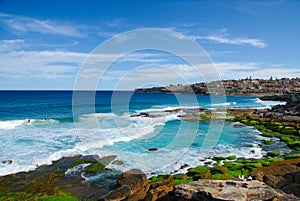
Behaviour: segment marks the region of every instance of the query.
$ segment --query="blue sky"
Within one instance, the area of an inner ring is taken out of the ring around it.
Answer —
[[[286,77],[300,77],[300,56],[299,52],[300,44],[300,1],[277,0],[263,1],[250,1],[238,0],[224,1],[155,0],[149,1],[142,0],[136,1],[100,1],[95,0],[83,1],[70,1],[54,0],[50,1],[28,0],[0,0],[0,89],[72,89],[81,65],[89,54],[100,44],[116,34],[140,28],[160,28],[178,32],[190,38],[200,45],[210,56],[216,65],[222,79],[237,79],[249,76],[253,78]],[[174,66],[184,70],[186,64],[174,57],[160,52],[146,51],[134,53],[114,64],[104,82],[98,89],[113,89],[119,77],[119,73],[129,71],[139,66],[146,65]],[[168,78],[168,73],[160,76],[165,80],[165,84],[177,82]],[[188,82],[203,81],[191,76],[187,73]],[[124,89],[136,88],[134,85],[127,85]],[[147,76],[156,76],[152,74]]]

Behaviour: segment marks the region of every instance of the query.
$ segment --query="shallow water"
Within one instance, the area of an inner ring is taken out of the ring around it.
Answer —
[[[219,155],[233,155],[260,158],[264,152],[258,145],[262,138],[254,128],[243,126],[237,126],[237,123],[225,123],[221,121],[203,122],[191,122],[181,121],[179,116],[198,107],[203,107],[212,109],[228,107],[241,108],[265,108],[276,104],[279,102],[261,101],[255,97],[215,97],[212,104],[210,96],[201,96],[141,93],[101,91],[96,93],[94,112],[90,112],[94,103],[85,102],[85,94],[82,95],[82,102],[74,108],[80,109],[73,116],[72,105],[72,92],[68,91],[0,91],[0,161],[13,160],[12,164],[0,163],[0,175],[31,169],[39,165],[48,163],[61,157],[70,155],[95,153],[101,156],[115,154],[123,164],[111,164],[110,167],[120,170],[125,170],[133,167],[142,169],[149,174],[153,172],[158,173],[165,173],[174,171],[184,164],[194,165],[203,163],[204,158]],[[131,116],[142,112],[150,113],[152,117],[138,116]],[[149,147],[159,149],[153,152],[148,151]],[[255,150],[254,154],[250,155],[250,150]],[[286,149],[283,145],[281,149]]]

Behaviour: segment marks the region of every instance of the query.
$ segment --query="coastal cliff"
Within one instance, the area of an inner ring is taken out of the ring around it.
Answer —
[[[280,95],[290,93],[295,93],[300,92],[300,78],[290,78],[273,79],[271,78],[267,80],[263,79],[257,79],[245,78],[247,79],[235,80],[224,80],[220,81],[204,82],[192,84],[184,84],[171,85],[162,87],[144,88],[140,88],[135,90],[136,92],[153,93],[177,93],[190,94],[192,93],[204,95],[219,95],[222,88],[225,90],[226,95],[239,96],[258,96],[275,95]]]

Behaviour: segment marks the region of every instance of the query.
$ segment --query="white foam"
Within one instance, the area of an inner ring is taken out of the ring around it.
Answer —
[[[210,105],[212,106],[230,106],[232,104],[236,104],[236,102],[226,102],[222,103],[216,103]]]
[[[215,148],[207,150],[195,149],[190,148],[188,149],[184,149],[172,150],[164,148],[152,153],[137,153],[135,154],[131,153],[129,154],[123,151],[117,151],[113,153],[118,156],[118,160],[124,161],[122,165],[117,165],[112,163],[107,167],[123,171],[127,170],[131,168],[137,168],[142,170],[149,176],[154,173],[157,174],[167,174],[173,172],[174,170],[178,170],[178,173],[184,173],[188,170],[180,169],[180,167],[185,164],[189,164],[188,168],[193,167],[200,165],[204,165],[204,163],[208,161],[213,161],[207,157],[221,156],[225,156],[236,155],[237,157],[254,158],[261,158],[263,155],[263,151],[259,146],[255,145],[251,147],[235,147],[231,145],[224,145],[219,144]],[[252,150],[254,150],[254,154],[250,154]],[[111,152],[103,152],[107,154]]]
[[[5,130],[10,130],[15,128],[27,122],[27,120],[13,120],[9,121],[0,121],[0,129]]]
[[[151,134],[160,126],[164,126],[166,122],[171,120],[178,119],[178,113],[173,113],[159,112],[156,110],[157,112],[152,113],[153,117],[151,118],[139,116],[135,116],[131,117],[129,114],[118,115],[110,113],[105,113],[87,114],[82,116],[76,126],[80,138],[83,142],[89,149],[93,149],[100,148],[106,145],[111,145],[117,142],[123,141],[126,142],[143,137]]]
[[[284,101],[274,101],[260,100],[258,97],[257,99],[256,97],[255,102],[264,106],[258,108],[270,108],[276,105],[284,105],[287,103]]]
[[[85,168],[91,165],[91,163],[84,163],[86,164],[81,164],[74,167],[70,169],[69,169],[65,172],[65,176],[70,177],[75,176],[79,174],[84,170],[87,169]]]
[[[5,130],[11,130],[23,125],[28,125],[44,123],[57,123],[60,121],[53,119],[27,119],[23,120],[12,120],[0,121],[0,129]]]

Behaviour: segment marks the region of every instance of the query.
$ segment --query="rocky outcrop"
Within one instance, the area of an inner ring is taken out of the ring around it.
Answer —
[[[120,174],[103,168],[116,157],[113,156],[101,158],[97,156],[79,156],[63,158],[48,165],[40,166],[34,171],[26,172],[22,172],[11,175],[0,177],[0,198],[3,200],[1,196],[14,195],[7,200],[26,200],[30,198],[37,200],[41,197],[53,196],[50,199],[56,199],[55,196],[58,196],[57,200],[64,200],[71,195],[70,200],[90,200],[113,201],[138,201],[142,200],[147,201],[173,201],[177,200],[181,201],[196,200],[210,201],[233,200],[288,200],[292,201],[300,199],[282,192],[292,193],[299,196],[300,166],[300,158],[274,163],[270,167],[258,168],[252,173],[253,177],[260,181],[211,180],[205,179],[201,179],[192,183],[186,174],[170,175],[162,175],[154,177],[148,180],[146,176],[141,170],[133,169]],[[98,179],[88,181],[83,178],[87,176],[96,176]],[[113,174],[113,182],[108,181]],[[104,177],[99,177],[99,171]],[[280,189],[275,191],[274,187]]]
[[[85,177],[102,172],[109,163],[117,157],[113,156],[105,157],[101,158],[96,155],[86,155],[88,156],[76,155],[78,156],[64,157],[56,161],[53,161],[52,164],[39,166],[36,170],[25,172],[21,172],[0,177],[0,200],[6,200],[7,196],[11,196],[9,200],[38,200],[41,198],[46,198],[51,195],[54,200],[53,196],[63,196],[66,200],[66,196],[70,195],[79,199],[91,199],[100,194],[105,195],[110,189],[109,182],[100,186],[86,180]]]
[[[140,201],[138,200],[152,201],[159,200],[164,198],[173,190],[173,186],[175,186],[175,183],[172,183],[173,177],[172,175],[161,175],[162,180],[156,182],[150,183],[147,178],[145,174],[141,170],[133,169],[128,171],[124,172],[117,182],[117,187],[116,189],[101,197],[99,200],[104,201],[112,200],[116,201],[120,201],[124,200],[129,201]]]
[[[273,175],[265,174],[270,172],[258,171],[259,176],[253,174],[253,177],[260,178],[262,181],[255,180],[249,181],[225,180],[221,180],[201,179],[197,181],[177,185],[173,181],[173,175],[165,175],[159,176],[159,181],[150,183],[147,179],[145,174],[139,170],[134,169],[123,173],[119,180],[117,182],[117,188],[101,198],[102,201],[110,200],[117,201],[137,201],[141,200],[148,201],[177,201],[175,200],[184,201],[194,201],[198,200],[205,201],[230,201],[234,200],[239,201],[258,200],[262,201],[266,200],[287,201],[296,201],[300,198],[286,193],[284,192],[293,193],[297,192],[298,185],[295,183],[290,183],[290,191],[283,191],[272,188],[271,185],[266,185],[263,181],[269,182],[271,183],[278,179],[278,174]],[[279,163],[273,167],[274,171],[277,172],[284,177],[288,177],[288,175],[283,173],[292,173],[299,170],[294,166],[299,159],[287,161],[291,167],[286,166],[278,167]],[[295,181],[299,181],[299,173],[292,179]],[[289,180],[284,182],[286,183],[292,181]]]
[[[249,181],[245,182],[241,181],[227,180],[228,181],[220,180],[201,180],[193,182],[187,184],[183,184],[175,186],[173,198],[168,198],[169,200],[190,201],[194,201],[198,200],[205,201],[223,201],[227,200],[236,201],[243,201],[258,200],[262,201],[266,200],[288,201],[286,200],[295,201],[300,199],[296,197],[277,191],[270,187],[259,181]]]
[[[292,194],[293,194],[300,197],[300,158],[296,159],[288,160],[284,161],[276,162],[267,167],[258,168],[253,172],[251,174],[252,177],[260,181],[264,182],[268,185],[274,188],[279,189],[287,193]]]
[[[265,96],[260,98],[261,100],[265,100],[282,101],[286,101],[286,104],[284,105],[278,105],[273,107],[270,112],[279,113],[283,115],[300,116],[300,93],[290,93],[292,94],[288,94],[279,96]]]

